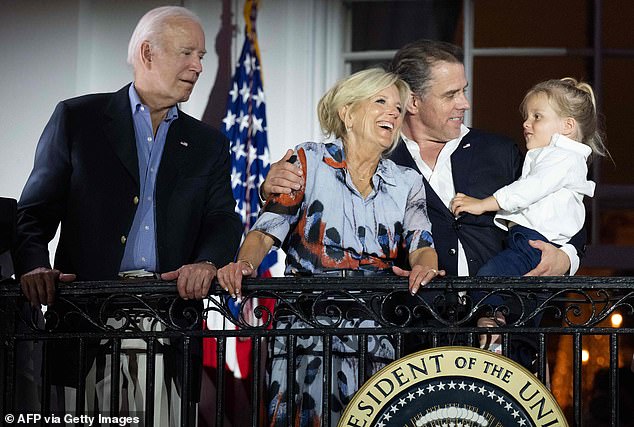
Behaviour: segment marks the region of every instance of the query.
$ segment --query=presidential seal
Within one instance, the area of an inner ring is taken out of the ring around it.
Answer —
[[[347,406],[338,427],[437,427],[507,427],[511,426],[530,427],[569,426],[560,408],[548,389],[532,374],[520,365],[502,355],[470,347],[440,347],[418,352],[395,361],[370,378],[359,390]]]

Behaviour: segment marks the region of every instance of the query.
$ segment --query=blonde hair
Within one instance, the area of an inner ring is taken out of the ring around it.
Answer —
[[[401,116],[403,116],[408,102],[410,91],[409,86],[395,74],[379,68],[371,68],[354,74],[337,82],[319,101],[317,111],[321,129],[327,137],[332,136],[342,139],[346,132],[345,124],[339,115],[339,110],[345,106],[355,107],[361,102],[370,98],[379,92],[393,85],[398,89],[402,109]],[[400,136],[397,131],[392,146],[388,152],[395,148]]]
[[[537,84],[527,92],[520,106],[520,110],[525,120],[527,116],[526,105],[529,99],[538,94],[544,94],[555,112],[561,117],[572,117],[577,123],[578,134],[575,139],[591,148],[594,155],[611,157],[604,143],[604,135],[599,123],[599,119],[596,107],[596,102],[593,89],[588,83],[582,82],[570,77],[548,80]]]

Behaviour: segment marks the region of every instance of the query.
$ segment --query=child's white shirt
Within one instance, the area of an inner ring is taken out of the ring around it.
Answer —
[[[521,177],[516,181],[500,189],[493,194],[501,209],[495,217],[496,225],[507,231],[507,220],[537,231],[550,241],[559,245],[567,243],[571,237],[581,230],[585,220],[585,208],[583,202],[583,195],[592,197],[594,193],[595,183],[587,179],[587,159],[592,149],[586,145],[556,133],[548,146],[529,150],[524,161]]]

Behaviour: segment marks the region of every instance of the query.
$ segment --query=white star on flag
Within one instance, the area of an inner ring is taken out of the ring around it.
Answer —
[[[244,82],[239,92],[242,97],[242,102],[245,103],[249,100],[250,96],[250,92],[249,88],[246,83],[247,82]]]
[[[255,136],[259,130],[260,133],[261,132],[263,132],[262,123],[262,119],[258,118],[254,118],[253,120],[252,127],[252,135]]]
[[[258,93],[252,97],[256,102],[256,107],[259,107],[261,103],[263,103],[265,100],[264,92],[260,89],[262,88],[258,88]]]
[[[231,98],[231,102],[235,102],[237,100],[238,92],[238,87],[236,82],[234,80],[232,88],[229,93],[229,94]]]
[[[231,112],[232,111],[227,111],[227,115],[225,117],[222,121],[225,125],[225,131],[229,131],[236,121],[236,115]]]
[[[247,154],[244,149],[244,145],[240,144],[235,146],[234,146],[230,149],[235,157],[236,161],[239,161],[242,157],[246,158]]]

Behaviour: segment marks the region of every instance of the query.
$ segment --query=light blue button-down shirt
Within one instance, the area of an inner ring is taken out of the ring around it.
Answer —
[[[178,112],[176,106],[171,107],[168,111],[165,118],[159,125],[156,135],[153,135],[152,123],[150,115],[150,109],[142,103],[132,83],[129,90],[129,96],[134,127],[138,159],[140,186],[139,202],[130,232],[128,236],[120,271],[125,271],[143,269],[149,271],[157,271],[159,267],[157,257],[155,213],[155,194],[156,180],[169,127],[174,120],[178,118]]]

